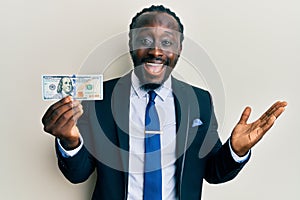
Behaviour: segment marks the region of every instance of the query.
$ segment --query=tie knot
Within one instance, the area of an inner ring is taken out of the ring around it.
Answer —
[[[156,95],[155,91],[151,90],[147,93],[149,94],[149,101],[155,102],[154,101],[155,97],[156,99],[157,93]]]

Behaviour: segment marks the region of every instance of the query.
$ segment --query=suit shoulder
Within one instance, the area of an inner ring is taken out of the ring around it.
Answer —
[[[210,92],[208,90],[201,88],[200,88],[196,86],[191,85],[191,86],[195,92],[203,95],[209,95],[210,97]]]
[[[103,82],[104,89],[105,88],[109,88],[114,87],[120,78],[116,78],[108,80],[107,80]]]
[[[174,80],[176,83],[177,84],[181,85],[186,88],[190,87],[191,88],[192,88],[194,92],[195,92],[197,96],[199,96],[211,98],[211,95],[209,91],[205,89],[193,85],[182,81],[174,78]]]

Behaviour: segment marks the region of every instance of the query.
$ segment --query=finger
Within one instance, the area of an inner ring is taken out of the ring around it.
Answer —
[[[79,118],[80,118],[84,111],[83,112],[83,108],[82,104],[79,104],[78,107],[78,112],[75,112],[74,117],[73,115],[73,119],[77,122]]]
[[[286,105],[287,107],[287,102],[280,102],[280,103],[277,107],[277,109],[272,112],[272,115],[276,117],[277,119],[285,110]]]
[[[259,126],[256,128],[255,129],[252,133],[250,133],[251,140],[253,141],[253,145],[255,145],[266,133],[273,125],[276,119],[274,115],[273,117],[272,117],[265,123],[264,124],[264,125]]]
[[[283,107],[281,107],[279,108],[272,113],[271,112],[269,119],[271,117],[275,117],[276,120],[285,110],[285,108]]]
[[[79,118],[83,113],[82,105],[80,104],[73,109],[66,112],[61,116],[57,122],[58,123],[53,124],[52,127],[46,127],[51,131],[46,131],[59,138],[71,137],[72,133],[72,128],[76,125],[77,121]]]
[[[283,112],[284,108],[284,107],[281,106],[286,106],[286,102],[283,102],[277,101],[257,120],[253,123],[253,126],[254,128],[258,127],[262,127],[269,123],[270,118],[274,116],[276,118]]]
[[[76,113],[77,114],[78,112],[82,112],[82,106],[83,105],[79,104],[75,106],[63,113],[57,120],[55,124],[55,126],[60,127],[62,127],[71,120],[75,120],[73,119]],[[78,119],[77,117],[76,121]]]
[[[81,104],[78,105],[78,106],[73,109],[73,114],[72,118],[74,122],[75,121],[76,124],[79,118],[80,118],[83,113],[83,108]]]
[[[266,119],[268,120],[265,120],[265,123],[261,124],[261,129],[262,127],[263,131],[268,131],[273,125],[280,115],[284,112],[285,108],[283,107],[281,107],[279,108]]]
[[[50,116],[53,115],[53,112],[57,111],[55,110],[62,106],[72,101],[72,99],[69,95],[68,97],[66,97],[55,103],[47,109],[47,110],[44,115],[42,119],[42,123],[45,125],[47,122]]]
[[[74,112],[73,110],[74,108],[77,112],[78,106],[82,111],[82,106],[79,101],[73,101],[75,102],[70,102],[58,108],[52,114],[46,121],[44,125],[44,131],[52,134],[56,132],[68,121],[71,116],[72,118],[72,112]]]
[[[79,105],[80,105],[80,102],[74,100],[62,105],[54,110],[53,111],[51,115],[46,119],[45,120],[45,124],[46,124],[50,126],[57,123],[57,120],[59,120],[59,118],[67,112],[75,108]]]
[[[267,121],[273,114],[276,118],[285,110],[283,109],[282,111],[282,107],[283,108],[288,104],[285,102],[278,101],[272,105],[260,118],[260,120],[265,121]]]
[[[268,119],[266,123],[263,124],[265,125],[260,126],[260,127],[257,132],[258,133],[260,138],[263,137],[264,134],[273,126],[276,119],[276,118],[277,117],[273,116]]]
[[[251,108],[250,107],[246,107],[243,112],[239,121],[238,124],[246,124],[249,118],[251,112]]]
[[[261,121],[265,121],[270,115],[271,112],[275,109],[279,102],[275,102],[263,115],[259,118]]]
[[[83,110],[81,109],[77,110],[79,111],[74,112],[73,117],[69,119],[69,120],[66,124],[65,122],[64,126],[61,128],[65,130],[70,130],[76,125],[77,121],[83,113]]]
[[[258,121],[258,126],[261,127],[269,127],[266,125],[270,124],[270,121],[276,120],[284,111],[287,104],[286,102],[278,102],[274,104],[275,105],[271,107],[273,108],[268,110]]]

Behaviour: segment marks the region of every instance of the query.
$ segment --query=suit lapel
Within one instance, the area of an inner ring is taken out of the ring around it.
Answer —
[[[176,164],[176,179],[177,189],[180,199],[181,197],[181,186],[184,181],[183,174],[185,162],[185,155],[187,150],[195,138],[196,134],[196,129],[190,129],[192,123],[193,117],[200,117],[199,107],[198,103],[198,99],[193,88],[189,85],[177,80],[173,78],[172,81],[172,85],[174,97],[176,117],[176,155],[177,159]]]
[[[188,98],[184,85],[180,82],[173,78],[172,79],[172,86],[174,98],[174,102],[176,115],[176,159],[177,157],[176,164],[176,185],[179,196],[181,196],[181,189],[182,175],[182,171],[184,167],[184,162],[186,146],[187,139],[188,135],[189,107]]]
[[[189,110],[189,105],[186,91],[183,84],[175,79],[172,79],[172,85],[174,98],[176,117],[176,154],[177,158],[181,156],[183,154],[187,136],[188,122],[189,114],[188,116]]]
[[[125,172],[125,187],[127,187],[128,183],[128,173],[127,175],[129,168],[129,113],[130,99],[131,77],[131,72],[123,77],[119,79],[119,80],[115,86],[114,89],[112,96],[112,108],[113,116],[114,116],[117,127],[117,135],[119,144],[121,160],[122,162],[123,171]]]

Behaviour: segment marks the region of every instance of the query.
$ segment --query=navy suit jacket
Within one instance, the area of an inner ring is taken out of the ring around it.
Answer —
[[[121,200],[126,199],[127,195],[128,182],[129,144],[129,109],[130,101],[129,97],[131,85],[131,76],[128,74],[121,78],[108,81],[104,83],[104,99],[100,101],[87,101],[82,103],[84,108],[84,114],[78,121],[78,126],[81,134],[84,140],[84,146],[74,157],[68,158],[64,158],[58,150],[57,152],[59,168],[67,179],[73,183],[79,183],[85,181],[96,168],[97,174],[97,179],[92,199],[103,200]],[[208,92],[172,78],[172,87],[175,101],[176,121],[176,154],[178,159],[176,161],[176,191],[179,199],[186,200],[197,200],[201,199],[201,195],[203,179],[210,183],[220,183],[228,181],[234,178],[242,168],[248,160],[240,164],[235,162],[232,157],[230,151],[228,141],[222,145],[217,132],[217,124],[213,109],[212,100]],[[200,119],[203,124],[195,127],[192,126],[194,119]]]

